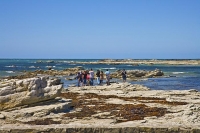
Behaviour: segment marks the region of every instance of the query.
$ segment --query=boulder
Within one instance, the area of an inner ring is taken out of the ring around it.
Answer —
[[[61,80],[57,78],[50,79],[46,77],[33,77],[35,78],[30,78],[21,80],[9,81],[10,80],[6,81],[10,84],[7,84],[8,86],[0,88],[0,111],[3,110],[19,106],[21,106],[35,103],[48,100],[53,99],[58,96],[59,96],[63,87],[62,83],[61,85]]]
[[[0,113],[0,119],[5,119],[5,116],[4,115]]]

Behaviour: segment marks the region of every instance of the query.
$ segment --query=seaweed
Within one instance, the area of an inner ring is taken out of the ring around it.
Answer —
[[[81,95],[77,93],[69,92],[65,93],[62,93],[61,96],[66,98],[70,98],[72,99],[72,103],[75,110],[78,108],[80,110],[71,112],[64,114],[64,117],[68,117],[71,119],[75,118],[80,119],[84,118],[85,117],[92,117],[100,119],[105,119],[105,118],[114,117],[116,118],[116,122],[121,122],[137,120],[142,120],[146,117],[149,117],[154,116],[159,117],[163,116],[167,113],[169,113],[166,108],[156,107],[150,107],[144,104],[126,104],[120,105],[122,104],[116,104],[106,103],[106,100],[110,98],[117,98],[126,101],[131,101],[135,100],[139,102],[146,103],[156,103],[175,106],[178,105],[184,105],[188,103],[184,102],[170,102],[165,100],[167,99],[163,98],[151,97],[122,97],[114,95],[100,95],[93,93],[86,93]],[[105,112],[111,112],[105,117],[104,116],[106,115],[96,115],[100,112],[102,113]]]

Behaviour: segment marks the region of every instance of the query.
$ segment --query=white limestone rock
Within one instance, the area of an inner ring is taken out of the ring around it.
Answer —
[[[14,90],[12,86],[5,86],[7,87],[0,88],[0,96],[3,96],[15,93],[15,88]]]
[[[0,119],[5,119],[5,116],[4,115],[0,113]]]
[[[34,77],[36,78],[31,78],[20,80],[8,80],[6,86],[0,88],[0,110],[2,110],[12,108],[18,106],[27,105],[25,104],[30,104],[55,98],[56,97],[60,95],[63,86],[58,78],[50,79],[46,77]],[[50,86],[47,86],[47,82],[48,84]]]

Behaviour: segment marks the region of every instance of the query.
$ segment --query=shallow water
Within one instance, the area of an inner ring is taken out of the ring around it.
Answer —
[[[58,59],[54,60],[50,59],[43,60],[45,59],[0,59],[0,77],[10,76],[14,75],[21,74],[25,71],[34,71],[39,69],[46,70],[50,67],[57,70],[62,70],[68,68],[79,66],[83,66],[86,70],[87,69],[93,68],[95,72],[98,68],[104,71],[108,69],[112,72],[118,70],[118,69],[135,70],[152,70],[159,69],[163,71],[166,77],[158,78],[149,78],[148,80],[140,81],[134,82],[136,81],[130,81],[131,83],[136,84],[141,84],[146,86],[152,89],[160,90],[181,90],[196,89],[200,90],[200,66],[182,65],[143,65],[135,66],[128,64],[119,65],[99,64],[78,64],[75,62],[80,61],[84,62],[83,61],[87,62],[98,61],[97,59],[84,59],[86,60],[80,59]],[[61,77],[65,87],[66,87],[71,84],[76,84],[75,80],[71,81],[65,80],[65,77]],[[46,61],[51,61],[52,62],[48,62]]]

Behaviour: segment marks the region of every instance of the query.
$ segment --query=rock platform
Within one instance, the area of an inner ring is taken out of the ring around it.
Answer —
[[[56,132],[61,133],[78,132],[111,133],[139,132],[149,133],[153,132],[158,133],[162,132],[169,133],[173,132],[178,133],[196,133],[200,132],[200,92],[194,89],[190,90],[153,90],[141,85],[135,85],[128,83],[112,83],[111,85],[72,87],[64,88],[63,89],[59,79],[55,78],[50,79],[46,77],[33,77],[35,78],[6,80],[0,82],[0,108],[1,106],[0,115],[0,133],[20,132],[21,133],[31,132],[35,133],[42,132]]]

